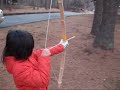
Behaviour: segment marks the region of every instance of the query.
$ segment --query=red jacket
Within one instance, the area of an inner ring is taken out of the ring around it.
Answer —
[[[10,56],[6,57],[6,61],[5,65],[7,69],[8,72],[13,75],[14,80],[17,88],[20,90],[48,90],[48,88],[50,77],[50,73],[51,57],[52,55],[57,54],[63,51],[64,49],[65,48],[61,45],[58,45],[56,46],[50,50],[51,54],[51,56],[41,56],[41,54],[42,50],[39,50],[33,51],[32,55],[29,58],[29,59],[23,62],[24,61],[18,61],[12,56]]]

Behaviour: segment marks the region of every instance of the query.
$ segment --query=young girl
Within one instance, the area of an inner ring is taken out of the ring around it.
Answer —
[[[9,31],[6,38],[6,44],[3,53],[3,63],[4,63],[6,67],[8,72],[13,75],[14,81],[16,85],[16,87],[20,90],[48,90],[48,88],[50,77],[50,72],[51,56],[52,56],[61,52],[65,50],[63,49],[68,45],[68,41],[65,42],[64,43],[62,39],[61,42],[57,45],[51,48],[47,49],[42,49],[33,51],[34,46],[34,42],[33,38],[31,34],[25,31],[15,30],[17,31]]]

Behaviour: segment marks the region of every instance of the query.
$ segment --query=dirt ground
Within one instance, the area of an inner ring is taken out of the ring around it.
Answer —
[[[70,41],[69,40],[69,45],[67,49],[66,61],[64,74],[63,81],[61,88],[61,89],[68,90],[85,90],[83,89],[90,90],[120,90],[120,21],[118,20],[116,25],[115,36],[115,47],[114,51],[107,51],[93,48],[92,45],[94,38],[90,34],[93,19],[93,15],[83,15],[79,16],[66,17],[67,36],[68,38],[74,36],[75,34],[76,38]],[[29,31],[34,36],[35,42],[35,49],[43,48],[44,47],[45,39],[45,35],[46,31],[47,21],[41,21],[43,22],[39,22],[21,25],[9,27],[10,28],[1,28],[0,31],[0,52],[2,53],[5,41],[5,37],[9,29],[10,30],[15,30],[17,29]],[[59,43],[62,33],[60,26],[60,21],[61,20],[57,19],[55,20],[51,20],[50,23],[50,28],[48,38],[48,42],[47,46],[52,46]],[[50,87],[49,85],[50,90],[57,90],[57,82],[56,78],[58,78],[59,69],[60,65],[60,61],[63,57],[63,53],[60,54],[55,56],[54,55],[52,62],[51,78]],[[6,72],[5,68],[1,62],[0,64],[0,89],[6,89],[10,90],[16,89],[11,75],[10,75]]]

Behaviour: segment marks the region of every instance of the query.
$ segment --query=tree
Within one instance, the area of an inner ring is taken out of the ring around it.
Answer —
[[[96,4],[96,0],[92,0],[92,1],[94,4],[95,5]]]
[[[48,9],[50,8],[50,4],[51,0],[45,0],[45,8]]]
[[[58,8],[58,0],[53,0],[53,6],[54,8]]]
[[[75,11],[79,11],[81,6],[82,8],[83,6],[83,2],[80,0],[74,0],[76,1],[72,1],[70,7],[69,8],[74,10]]]
[[[102,20],[102,16],[103,8],[103,0],[96,0],[95,2],[94,0],[95,10],[95,11],[93,23],[92,27],[91,34],[96,36],[98,31],[99,31],[100,28],[99,28],[101,24]]]
[[[96,37],[93,44],[95,48],[96,47],[99,47],[105,49],[113,49],[114,47],[114,35],[115,23],[117,15],[117,11],[120,3],[120,0],[103,0],[102,4],[103,6],[102,15],[101,13],[102,17],[101,19],[100,17],[100,21],[95,22],[100,24],[97,25],[96,34],[95,32]],[[96,0],[96,9],[97,7],[100,8],[100,6],[97,6],[98,1],[102,1],[100,0]],[[95,16],[94,18],[96,18]]]
[[[13,3],[17,3],[19,1],[15,0],[12,0]]]
[[[3,0],[0,0],[0,5],[1,3],[0,7],[1,6],[0,8],[4,9],[3,8]]]

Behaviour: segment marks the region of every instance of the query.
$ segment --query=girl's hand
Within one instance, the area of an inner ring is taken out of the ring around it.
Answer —
[[[41,56],[50,56],[51,55],[50,50],[46,48],[46,49],[43,50],[41,54]]]
[[[62,44],[64,47],[65,48],[69,45],[68,42],[68,40],[65,41],[64,42],[62,38],[59,44]]]

